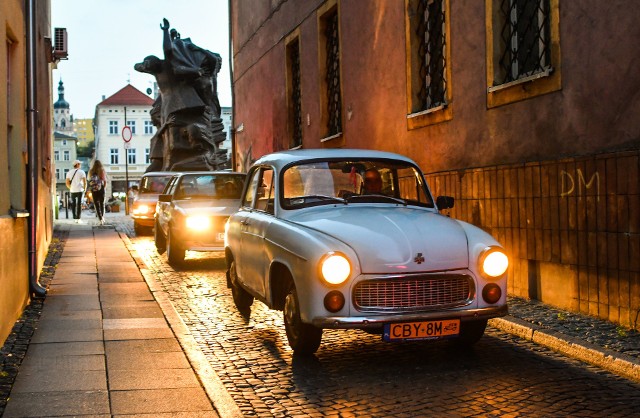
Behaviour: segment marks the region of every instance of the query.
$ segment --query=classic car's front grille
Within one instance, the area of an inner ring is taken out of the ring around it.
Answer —
[[[361,311],[379,312],[394,311],[413,311],[428,310],[467,305],[472,298],[475,291],[474,283],[471,277],[467,275],[448,275],[443,274],[408,277],[394,277],[366,280],[358,283],[355,287],[353,293],[353,301],[356,308]]]

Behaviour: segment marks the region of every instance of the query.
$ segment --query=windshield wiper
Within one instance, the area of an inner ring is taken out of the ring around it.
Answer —
[[[348,202],[355,199],[367,201],[373,201],[386,200],[390,201],[407,206],[407,200],[390,196],[381,194],[373,194],[357,195],[353,194],[355,195],[351,195],[345,199]]]
[[[348,203],[347,200],[342,198],[333,196],[325,195],[307,195],[305,196],[304,197],[305,201],[309,200],[307,199],[315,199],[322,200],[333,201],[345,204],[345,205]]]

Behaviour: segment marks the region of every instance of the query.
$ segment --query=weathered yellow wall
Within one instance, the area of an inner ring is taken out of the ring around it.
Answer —
[[[4,342],[15,322],[29,301],[29,218],[13,218],[12,210],[30,210],[27,188],[29,178],[27,172],[29,157],[27,126],[27,98],[25,0],[3,0],[0,4],[0,127],[0,149],[6,150],[0,153],[0,347]],[[47,46],[43,38],[51,36],[50,19],[50,0],[36,2],[36,36],[37,54],[35,62],[37,77],[37,101],[34,105],[38,115],[36,124],[37,160],[36,164],[38,168],[37,183],[36,269],[38,275],[44,262],[52,235],[51,162],[52,145],[51,114],[51,69],[44,51]]]

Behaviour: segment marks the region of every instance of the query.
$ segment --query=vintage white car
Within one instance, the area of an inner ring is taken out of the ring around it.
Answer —
[[[282,310],[288,342],[295,353],[308,354],[318,350],[324,328],[360,329],[381,334],[386,341],[452,338],[463,344],[473,344],[484,334],[487,319],[507,314],[506,293],[508,258],[505,251],[495,239],[475,226],[443,215],[439,211],[453,206],[453,197],[441,196],[434,201],[421,171],[411,159],[396,154],[366,150],[318,149],[279,152],[262,157],[253,164],[248,174],[239,210],[228,218],[225,233],[225,251],[228,283],[236,306],[242,314],[249,315],[254,298],[277,310]]]

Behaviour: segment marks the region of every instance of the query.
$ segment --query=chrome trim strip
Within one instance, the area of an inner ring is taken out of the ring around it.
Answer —
[[[356,329],[379,328],[388,323],[412,322],[419,321],[443,319],[460,319],[463,321],[488,319],[508,315],[508,307],[506,304],[501,306],[465,310],[432,312],[416,314],[402,314],[367,317],[322,317],[313,319],[312,324],[319,328],[348,329]]]

